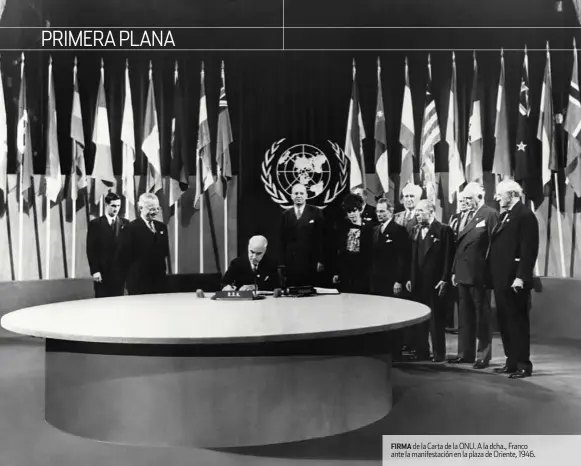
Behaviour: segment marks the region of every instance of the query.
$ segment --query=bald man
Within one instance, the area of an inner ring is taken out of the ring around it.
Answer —
[[[278,280],[278,276],[275,264],[267,257],[265,257],[268,245],[267,239],[263,236],[254,236],[249,240],[248,247],[248,255],[236,258],[232,260],[228,269],[222,279],[222,289],[226,291],[237,290],[242,291],[257,290],[264,290],[271,291],[279,286]]]

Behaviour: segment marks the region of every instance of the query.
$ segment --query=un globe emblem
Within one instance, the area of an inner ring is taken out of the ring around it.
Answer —
[[[266,151],[264,160],[261,165],[261,179],[266,191],[274,202],[284,209],[291,207],[292,203],[291,195],[293,186],[299,183],[306,187],[307,199],[314,199],[314,204],[323,209],[335,200],[346,187],[348,179],[347,167],[349,162],[344,152],[337,143],[328,140],[336,159],[330,158],[319,148],[309,144],[300,144],[294,145],[284,150],[279,148],[286,139],[282,139],[273,143],[271,147]]]
[[[331,180],[331,169],[329,161],[326,155],[319,148],[309,145],[304,144],[300,145],[296,145],[286,150],[279,159],[276,166],[276,177],[279,185],[284,192],[290,196],[293,186],[299,183],[305,186],[307,193],[307,198],[311,199],[316,197],[323,193],[328,187]]]

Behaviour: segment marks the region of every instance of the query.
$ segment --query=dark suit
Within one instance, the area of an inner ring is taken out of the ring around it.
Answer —
[[[361,215],[362,221],[366,224],[372,224],[376,225],[378,223],[377,218],[376,212],[376,208],[367,204],[366,204]]]
[[[323,262],[323,215],[319,208],[306,204],[300,218],[297,219],[294,207],[288,209],[283,213],[280,230],[282,263],[286,266],[287,286],[308,285],[315,285],[317,281],[317,262]]]
[[[499,215],[496,210],[486,205],[482,205],[474,214],[472,218],[458,234],[456,253],[452,269],[458,287],[459,309],[458,357],[464,359],[468,362],[472,362],[476,359],[488,363],[491,357],[492,331],[491,313],[488,293],[485,286],[486,256],[490,243],[492,232],[498,223]],[[478,346],[476,349],[476,339],[478,339]]]
[[[154,220],[155,233],[150,229],[141,217],[129,223],[125,228],[121,236],[121,245],[119,253],[120,260],[125,273],[127,290],[130,295],[162,293],[167,292],[166,261],[169,255],[169,243],[166,224]]]
[[[452,215],[451,214],[448,224],[452,230],[454,234],[456,241],[458,236],[460,228],[460,225],[463,213],[462,212],[458,212]]]
[[[408,234],[411,237],[414,229],[417,224],[417,219],[415,213],[415,211],[412,213],[410,218],[406,220],[406,215],[408,211],[404,210],[394,215],[394,219],[396,223],[405,227]]]
[[[366,262],[369,269],[369,284],[371,293],[384,296],[394,296],[393,287],[396,282],[401,283],[403,288],[409,277],[409,268],[411,249],[411,241],[404,227],[398,224],[391,219],[382,233],[381,229],[382,225],[373,226],[369,246],[365,248]]]
[[[429,352],[428,334],[431,335],[433,355],[436,360],[444,360],[446,348],[445,341],[445,292],[440,296],[435,288],[440,281],[445,281],[449,287],[451,269],[454,252],[454,243],[453,232],[449,226],[433,220],[423,240],[420,225],[416,226],[413,233],[411,270],[411,278],[412,294],[415,300],[430,307],[431,311],[430,321],[419,324],[416,334],[416,350],[420,356],[427,356]]]
[[[259,290],[264,290],[271,291],[279,287],[278,273],[275,264],[271,262],[268,256],[264,256],[258,265],[256,272],[252,270],[249,259],[247,256],[233,259],[230,264],[228,269],[221,280],[221,287],[228,285],[238,288],[244,285],[252,285],[256,284]]]
[[[86,251],[91,275],[99,272],[102,278],[102,282],[94,282],[95,297],[122,296],[124,293],[124,282],[123,275],[118,263],[117,256],[119,245],[120,233],[129,222],[124,218],[117,217],[113,228],[105,215],[89,221],[86,244]]]
[[[532,373],[532,364],[530,360],[530,325],[529,321],[530,299],[530,293],[533,283],[533,271],[538,254],[539,242],[538,222],[534,213],[519,200],[492,232],[491,242],[487,258],[490,272],[492,286],[494,290],[496,301],[498,322],[506,358],[506,365],[510,370],[521,369]],[[524,283],[524,289],[516,292],[511,287],[515,278],[520,278]]]

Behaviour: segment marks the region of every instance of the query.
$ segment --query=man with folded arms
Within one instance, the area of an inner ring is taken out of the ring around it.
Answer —
[[[475,369],[482,369],[488,366],[491,356],[492,335],[491,314],[489,299],[485,284],[486,254],[490,245],[491,235],[499,220],[499,215],[496,210],[484,204],[484,189],[477,183],[471,182],[465,188],[462,193],[467,210],[466,215],[461,218],[457,239],[456,253],[452,267],[452,284],[458,288],[459,308],[459,316],[458,351],[457,357],[448,361],[455,364],[464,363],[471,363]],[[476,339],[478,343],[476,348]]]
[[[255,291],[262,290],[271,291],[278,287],[278,277],[276,267],[266,254],[268,243],[267,239],[263,236],[254,236],[249,240],[248,247],[248,252],[247,256],[235,258],[230,264],[228,269],[222,279],[222,290],[227,291],[235,290],[244,291]]]
[[[532,375],[533,364],[530,360],[530,326],[529,315],[534,266],[538,256],[539,240],[539,230],[536,215],[521,201],[522,187],[514,180],[504,180],[497,185],[495,197],[503,212],[496,227],[492,232],[490,248],[487,257],[496,302],[498,323],[507,363],[502,367],[493,370],[498,373],[507,373],[511,379],[523,378]]]

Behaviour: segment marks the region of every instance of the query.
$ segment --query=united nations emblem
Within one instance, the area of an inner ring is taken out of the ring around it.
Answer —
[[[279,154],[280,145],[286,140],[284,138],[275,142],[267,152],[261,166],[262,171],[261,176],[266,191],[283,210],[292,206],[291,194],[293,185],[300,183],[305,186],[307,193],[307,199],[323,208],[333,202],[346,187],[348,178],[347,170],[348,160],[343,151],[336,143],[328,141],[335,156],[332,162],[320,148],[307,144],[299,144],[288,148]],[[332,169],[336,166],[336,170]]]

